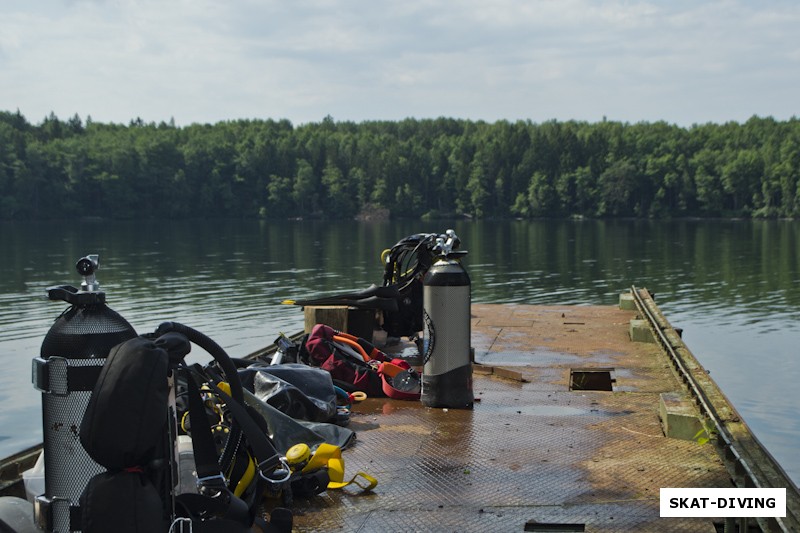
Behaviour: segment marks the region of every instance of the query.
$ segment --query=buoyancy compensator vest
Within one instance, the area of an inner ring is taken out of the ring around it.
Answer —
[[[423,287],[422,278],[433,263],[432,248],[436,241],[437,233],[418,233],[404,238],[382,254],[384,266],[383,285],[396,287],[399,293],[397,299],[398,311],[384,311],[383,329],[391,336],[396,337],[411,336],[423,330],[422,315]]]
[[[81,497],[83,532],[119,531],[133,533],[166,531],[174,526],[197,532],[249,532],[255,523],[265,532],[291,531],[291,513],[285,509],[274,510],[269,524],[256,515],[263,491],[288,482],[291,470],[275,449],[253,412],[244,405],[242,389],[235,366],[222,348],[206,336],[187,326],[170,322],[161,325],[155,333],[126,341],[112,349],[95,387],[80,430],[80,439],[89,454],[109,470],[91,479]],[[179,486],[176,450],[177,420],[174,401],[175,377],[181,373],[186,383],[198,488],[197,492],[175,495]],[[222,398],[231,415],[231,430],[221,458],[214,442],[198,382],[203,382]],[[238,496],[233,492],[238,480],[231,477],[236,454],[243,450],[253,460],[255,468],[254,482],[248,493]],[[224,374],[225,384],[220,383],[219,377],[202,374],[201,369],[187,367],[184,360],[192,342],[212,355]]]

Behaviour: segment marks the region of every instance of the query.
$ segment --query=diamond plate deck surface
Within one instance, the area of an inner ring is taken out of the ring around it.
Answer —
[[[473,305],[472,338],[476,361],[512,368],[529,380],[525,383],[474,373],[475,410],[447,410],[422,407],[421,403],[371,398],[354,407],[350,427],[357,432],[357,444],[344,452],[347,477],[363,470],[380,480],[371,494],[348,488],[294,503],[296,531],[415,531],[500,532],[524,531],[526,523],[583,524],[586,531],[716,531],[711,519],[659,519],[659,487],[726,487],[732,485],[712,446],[665,438],[658,419],[658,394],[681,389],[656,345],[630,342],[627,329],[634,313],[611,307]],[[614,392],[568,390],[570,368],[613,368]]]

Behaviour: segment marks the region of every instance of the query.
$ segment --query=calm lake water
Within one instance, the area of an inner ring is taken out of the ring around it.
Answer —
[[[151,332],[164,320],[179,321],[207,333],[234,356],[242,356],[272,342],[279,331],[290,333],[303,328],[302,314],[298,308],[279,304],[285,299],[363,288],[382,279],[381,251],[409,234],[454,228],[470,252],[465,261],[473,283],[473,301],[543,304],[617,304],[619,294],[634,285],[649,288],[672,325],[683,327],[685,341],[729,397],[755,433],[798,484],[800,480],[800,454],[795,453],[800,439],[800,222],[784,221],[476,221],[434,222],[402,221],[370,224],[313,221],[285,222],[248,221],[134,222],[78,221],[71,222],[0,223],[0,359],[6,368],[0,375],[0,453],[4,456],[41,440],[40,396],[30,384],[31,359],[38,354],[43,337],[66,304],[46,301],[46,286],[81,283],[73,268],[78,257],[99,252],[102,267],[97,274],[110,306],[125,317],[139,333]]]

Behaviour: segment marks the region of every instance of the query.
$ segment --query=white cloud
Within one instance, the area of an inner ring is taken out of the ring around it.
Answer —
[[[232,0],[226,3],[195,0],[13,1],[0,8],[0,109],[17,109],[35,123],[52,110],[62,117],[91,114],[95,120],[125,122],[138,116],[149,122],[174,118],[180,124],[242,118],[288,118],[295,122],[316,121],[329,114],[340,120],[392,119],[441,115],[480,119],[572,119],[665,120],[686,124],[709,121],[742,120],[756,113],[785,119],[796,113],[790,87],[798,85],[800,4],[776,1],[749,3],[743,0],[685,1],[496,0],[375,2],[336,0],[296,1]]]

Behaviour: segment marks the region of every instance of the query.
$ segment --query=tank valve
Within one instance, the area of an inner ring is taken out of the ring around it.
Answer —
[[[81,290],[88,292],[95,292],[99,290],[99,284],[96,278],[95,274],[99,267],[99,254],[91,254],[80,259],[76,264],[76,269],[79,275],[83,276],[84,280],[81,284]]]
[[[100,286],[95,274],[99,267],[99,254],[90,254],[78,260],[75,267],[79,275],[84,278],[79,289],[70,285],[53,286],[46,289],[47,295],[50,300],[62,300],[74,305],[86,305],[105,302],[105,293],[99,289]]]

